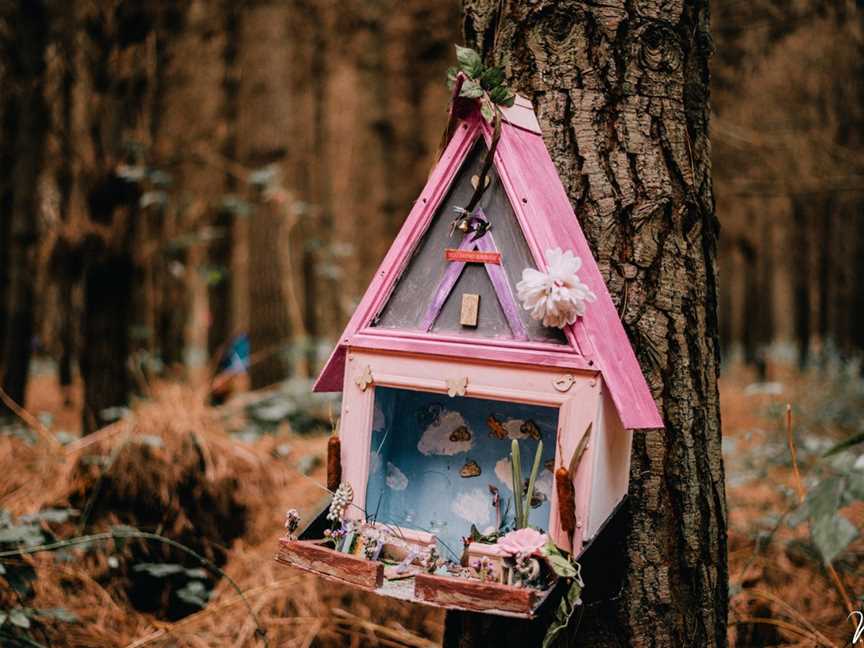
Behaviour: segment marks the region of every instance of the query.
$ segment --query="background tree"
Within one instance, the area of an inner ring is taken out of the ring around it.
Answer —
[[[247,190],[252,212],[248,220],[248,280],[250,307],[248,316],[251,351],[256,358],[250,373],[253,388],[270,385],[284,378],[287,372],[286,357],[292,331],[286,299],[286,282],[295,280],[280,251],[285,241],[285,213],[291,208],[285,195],[278,190],[284,180],[285,164],[291,145],[291,95],[288,83],[291,71],[290,62],[280,47],[295,37],[289,29],[292,7],[285,3],[262,0],[247,4],[241,18],[239,55],[241,69],[239,101],[242,108],[238,121],[238,156],[243,166],[256,171]]]
[[[495,0],[464,0],[466,42],[481,51],[488,62],[503,66],[514,89],[532,99],[550,151],[606,280],[663,414],[666,428],[634,436],[629,507],[625,510],[620,537],[608,531],[597,545],[616,543],[617,555],[586,557],[586,603],[579,639],[593,646],[725,646],[728,598],[725,501],[717,378],[719,367],[717,308],[717,236],[708,141],[708,64],[711,50],[707,1],[671,4],[608,2],[600,5],[544,0],[531,3],[502,3]],[[449,615],[446,645],[510,645],[539,630]],[[615,587],[603,587],[622,560],[625,566]]]
[[[1,5],[3,24],[0,30],[3,65],[2,130],[0,138],[0,166],[3,170],[0,179],[0,314],[0,373],[3,390],[17,403],[24,402],[35,330],[35,277],[37,273],[37,259],[40,205],[38,188],[43,168],[43,157],[49,119],[44,92],[48,13],[43,1]],[[0,413],[6,411],[5,405],[0,404]]]

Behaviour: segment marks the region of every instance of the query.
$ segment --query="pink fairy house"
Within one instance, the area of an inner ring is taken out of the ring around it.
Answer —
[[[434,605],[531,616],[539,598],[508,603],[501,591],[452,594],[466,583],[446,586],[447,575],[470,568],[470,559],[489,558],[496,588],[504,579],[494,538],[510,529],[527,526],[542,531],[560,549],[578,558],[627,494],[632,431],[664,425],[631,346],[546,147],[530,102],[520,97],[501,113],[500,133],[474,110],[461,121],[318,378],[314,390],[343,392],[339,440],[328,467],[332,489],[338,483],[349,535],[373,528],[383,533],[384,552],[349,544],[337,551],[309,541],[284,540],[280,560],[343,582]],[[413,558],[431,549],[440,559],[436,577],[433,565],[417,576]],[[389,567],[379,561],[388,546],[396,551]],[[403,570],[395,574],[392,562],[402,562]]]

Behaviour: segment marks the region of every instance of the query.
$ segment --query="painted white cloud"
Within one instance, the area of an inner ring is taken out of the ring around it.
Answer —
[[[389,488],[396,491],[401,491],[406,489],[408,485],[408,477],[395,465],[388,461],[387,464],[386,479],[386,483]]]
[[[454,514],[463,519],[476,525],[481,528],[491,522],[491,515],[492,509],[490,497],[487,491],[479,488],[460,493],[453,501],[450,509]]]
[[[496,476],[509,490],[513,491],[511,463],[509,457],[505,457],[496,462],[494,471]]]
[[[380,405],[377,401],[374,406],[373,415],[372,430],[381,430],[385,429],[386,423],[386,419],[383,411]]]
[[[541,469],[540,472],[535,481],[535,491],[542,493],[548,498],[551,498],[553,485],[553,473],[545,469]]]
[[[466,452],[472,448],[473,444],[474,433],[460,413],[451,411],[443,411],[439,417],[438,421],[427,427],[423,433],[417,445],[418,450],[425,455],[453,455]],[[471,435],[470,439],[463,441],[451,441],[449,436],[460,426],[465,426],[469,431]]]
[[[494,471],[496,476],[511,492],[513,491],[511,466],[509,457],[505,457],[496,462]],[[535,482],[535,491],[542,493],[548,498],[551,497],[554,480],[552,471],[541,468]],[[522,475],[524,479],[530,478],[530,473]]]
[[[506,434],[506,437],[500,437],[498,438],[517,439],[526,439],[529,435],[523,432],[521,428],[525,424],[525,420],[511,418],[500,423],[501,426]]]
[[[507,431],[510,439],[521,439],[526,438],[527,435],[522,433],[521,428],[525,421],[521,419],[510,419],[502,424]]]
[[[380,453],[376,451],[372,451],[370,454],[370,472],[375,473],[380,470],[382,465],[382,461]]]

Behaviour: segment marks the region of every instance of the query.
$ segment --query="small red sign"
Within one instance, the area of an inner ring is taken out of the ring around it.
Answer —
[[[473,250],[475,251],[449,248],[445,250],[445,257],[447,261],[455,262],[476,263],[493,264],[500,265],[501,260],[501,256],[500,252],[488,252]]]

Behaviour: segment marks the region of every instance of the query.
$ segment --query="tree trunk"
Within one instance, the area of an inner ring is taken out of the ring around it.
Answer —
[[[173,312],[167,332],[174,341],[172,361],[183,365],[187,379],[201,379],[207,366],[209,322],[228,317],[227,313],[217,312],[208,317],[209,285],[215,275],[205,267],[206,247],[211,239],[216,240],[212,225],[219,210],[213,208],[224,188],[224,179],[211,164],[219,159],[223,105],[222,93],[224,81],[223,57],[225,49],[222,16],[205,0],[195,0],[184,3],[173,19],[161,29],[161,75],[160,126],[155,138],[155,162],[170,172],[172,179],[170,209],[176,222],[174,237],[185,237],[188,242],[178,254],[174,266],[186,270],[173,282],[175,295],[166,305]],[[195,118],[190,120],[192,105]],[[201,60],[210,62],[202,67]]]
[[[725,264],[721,268],[722,275],[724,280],[719,295],[719,332],[721,349],[724,363],[729,363],[731,347],[735,339],[735,330],[734,325],[735,319],[733,292],[732,287],[737,279],[736,266],[734,258],[734,246],[725,238],[720,242],[723,250],[719,255]]]
[[[59,20],[62,31],[60,50],[66,63],[63,67],[60,91],[60,117],[58,127],[60,143],[56,175],[59,198],[58,211],[63,224],[70,223],[73,190],[76,181],[75,174],[73,136],[73,116],[76,75],[75,69],[77,13],[74,3],[67,3],[62,9]],[[54,278],[57,284],[57,306],[58,328],[57,336],[58,364],[58,377],[65,405],[71,404],[71,387],[73,380],[73,366],[75,354],[75,313],[74,286],[81,275],[68,266],[75,263],[68,244],[61,236],[54,251]]]
[[[208,351],[211,358],[223,351],[236,329],[232,304],[232,294],[235,281],[232,264],[234,244],[234,212],[227,208],[220,208],[217,213],[214,223],[217,238],[209,247],[209,261],[219,274],[219,279],[209,284],[209,305],[211,323],[208,334]],[[223,69],[221,96],[221,122],[225,133],[220,152],[225,160],[235,160],[237,156],[237,141],[238,89],[239,81],[237,71],[240,10],[232,0],[224,0],[219,7],[224,37],[221,54]],[[232,173],[224,173],[225,194],[234,194],[238,187],[237,180]]]
[[[758,302],[755,306],[758,314],[758,327],[757,366],[760,373],[759,378],[763,381],[768,379],[767,366],[769,349],[774,338],[774,281],[776,273],[774,259],[774,219],[766,213],[762,218],[760,242],[761,250],[759,281],[759,297]]]
[[[131,384],[128,367],[129,343],[135,268],[131,251],[140,192],[137,184],[110,173],[92,188],[88,196],[89,218],[93,224],[111,229],[112,237],[90,235],[84,244],[84,254],[88,261],[84,274],[84,316],[80,367],[84,384],[83,431],[89,433],[112,421],[115,417],[107,415],[106,409],[127,405]]]
[[[820,355],[819,362],[822,369],[827,369],[832,359],[832,350],[836,349],[835,329],[833,327],[832,311],[836,297],[834,286],[835,269],[833,259],[836,252],[833,248],[833,200],[829,198],[822,203],[822,222],[818,229],[821,240],[818,249],[819,258],[818,269],[818,286],[817,333],[820,345]]]
[[[759,330],[759,323],[760,317],[758,313],[760,298],[760,288],[758,280],[757,261],[757,251],[754,245],[747,238],[740,238],[738,244],[744,264],[744,298],[743,311],[748,315],[741,333],[745,364],[756,367],[758,358]]]
[[[239,92],[241,108],[238,121],[238,155],[246,166],[261,173],[250,197],[253,204],[249,222],[249,335],[253,363],[250,372],[251,384],[254,390],[284,379],[287,375],[286,354],[290,344],[291,329],[283,284],[284,271],[283,260],[286,251],[281,248],[288,204],[280,203],[280,190],[291,130],[290,93],[283,80],[289,78],[291,61],[282,55],[282,46],[293,38],[288,28],[291,8],[279,3],[261,1],[246,6],[242,18],[240,56],[242,70]]]
[[[577,636],[579,645],[610,647],[725,646],[728,600],[726,513],[717,376],[719,367],[716,256],[718,225],[714,213],[708,141],[708,61],[711,47],[707,1],[639,4],[614,1],[595,4],[546,0],[506,3],[495,0],[464,0],[466,41],[483,52],[487,61],[502,64],[513,87],[533,100],[550,151],[613,296],[664,417],[666,428],[634,435],[629,504],[583,558],[586,585],[584,612]],[[509,622],[484,627],[459,614],[448,615],[448,646],[515,645]],[[518,645],[536,645],[537,636]]]
[[[793,244],[794,251],[792,256],[794,260],[793,279],[794,326],[798,349],[798,361],[799,369],[804,370],[809,364],[811,333],[810,268],[809,221],[805,206],[800,198],[793,198],[792,212]]]
[[[9,44],[12,58],[8,73],[15,98],[10,107],[10,113],[4,116],[11,127],[4,135],[4,142],[14,150],[10,166],[4,168],[3,204],[0,219],[9,223],[4,226],[6,280],[4,293],[5,307],[0,316],[4,323],[0,362],[2,366],[2,388],[17,403],[24,405],[34,331],[35,283],[39,212],[39,181],[42,170],[45,140],[49,118],[44,96],[45,50],[48,38],[47,13],[41,0],[19,4],[11,24],[14,41]],[[0,414],[6,410],[0,404]]]
[[[864,291],[859,288],[852,293],[851,306],[848,317],[848,326],[851,333],[850,343],[860,355],[864,352],[864,326],[860,326],[864,318]],[[852,215],[854,226],[854,248],[856,252],[853,257],[855,276],[859,278],[864,277],[864,203],[856,201],[855,210]],[[860,370],[861,375],[864,376],[864,363],[861,363]]]

